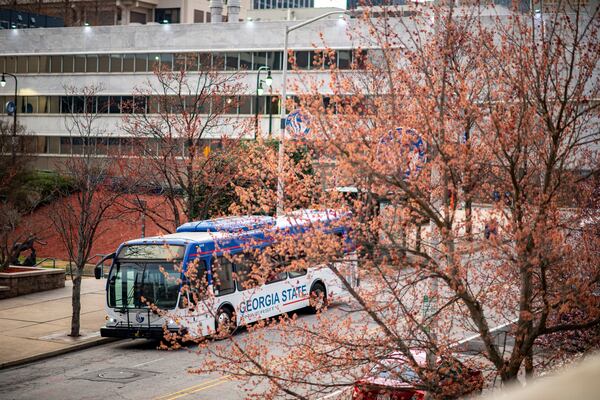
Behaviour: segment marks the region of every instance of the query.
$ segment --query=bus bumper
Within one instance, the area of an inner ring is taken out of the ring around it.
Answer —
[[[102,327],[100,330],[101,337],[126,338],[137,339],[135,338],[154,339],[160,339],[164,337],[165,333],[163,327]],[[178,333],[180,330],[176,328],[169,328],[167,332],[174,333]]]

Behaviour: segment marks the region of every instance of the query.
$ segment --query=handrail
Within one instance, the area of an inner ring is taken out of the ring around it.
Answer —
[[[49,260],[52,261],[52,268],[55,269],[56,267],[56,258],[47,257],[40,261],[35,263],[33,266],[33,267],[37,267],[38,266],[44,262]]]

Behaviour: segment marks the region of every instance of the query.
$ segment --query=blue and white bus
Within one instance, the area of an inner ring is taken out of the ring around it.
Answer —
[[[226,330],[230,334],[236,327],[306,307],[319,308],[333,299],[344,296],[348,286],[354,286],[356,280],[356,267],[348,240],[347,230],[340,222],[340,214],[333,211],[300,210],[277,218],[266,216],[229,217],[188,223],[180,226],[174,234],[132,240],[124,243],[110,256],[112,263],[106,285],[106,296],[107,325],[100,330],[103,337],[136,338],[161,338],[167,332],[183,332],[189,337],[208,336]],[[333,235],[344,244],[344,256],[333,264],[334,268],[318,265],[291,270],[281,267],[267,277],[251,285],[252,265],[242,261],[249,251],[259,255],[272,249],[278,237],[293,238],[312,229],[319,229],[322,234]],[[96,279],[102,275],[100,264],[96,269]]]

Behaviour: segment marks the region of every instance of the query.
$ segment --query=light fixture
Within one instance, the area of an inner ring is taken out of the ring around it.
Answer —
[[[164,24],[169,24],[169,20],[167,19],[163,19],[162,22]]]
[[[262,96],[264,92],[263,86],[262,84],[263,82],[261,81],[259,86],[257,90],[257,94],[260,96]]]
[[[18,27],[14,24],[12,24],[11,27],[12,29],[16,29]]]
[[[226,100],[227,104],[231,104],[233,100],[231,99],[233,98],[228,97]]]
[[[90,23],[86,21],[85,23],[84,21],[84,26],[87,26],[85,27],[90,26]]]
[[[2,74],[2,77],[0,81],[0,85],[1,87],[5,87],[6,86],[6,82],[4,74]]]
[[[270,87],[271,87],[273,79],[272,78],[271,74],[271,70],[268,70],[268,74],[264,81],[267,86]]]

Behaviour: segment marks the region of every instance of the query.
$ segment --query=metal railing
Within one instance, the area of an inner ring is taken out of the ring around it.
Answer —
[[[47,257],[49,258],[44,258],[44,259],[40,261],[35,263],[33,266],[33,267],[37,267],[41,266],[41,264],[47,261],[52,261],[52,268],[55,269],[56,267],[56,260],[58,259]]]

